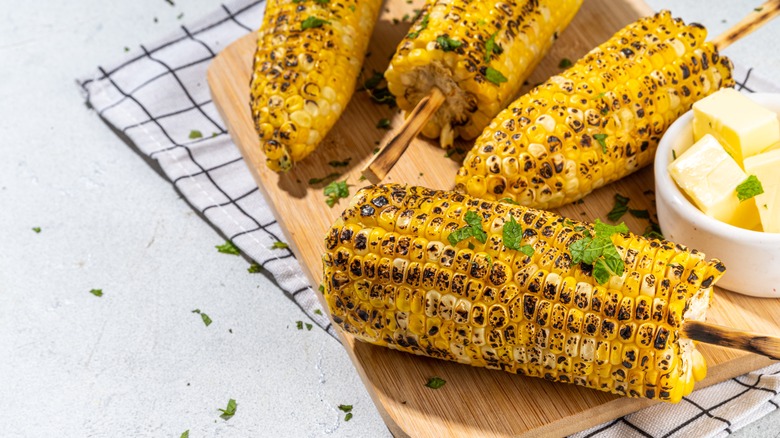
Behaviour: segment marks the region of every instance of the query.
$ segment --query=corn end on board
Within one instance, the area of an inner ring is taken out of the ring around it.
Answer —
[[[385,421],[395,436],[564,436],[652,405],[651,401],[621,397],[585,388],[416,356],[359,342],[342,333],[342,341]],[[369,161],[378,145],[385,141],[390,132],[376,127],[378,120],[389,117],[394,128],[400,126],[404,118],[398,110],[372,102],[367,93],[357,90],[339,121],[317,150],[287,174],[279,175],[266,168],[249,110],[249,84],[256,37],[251,33],[230,45],[212,61],[207,78],[216,104],[255,179],[290,240],[291,247],[314,285],[321,282],[321,256],[324,251],[324,233],[348,203],[343,198],[331,209],[325,203],[321,184],[310,185],[307,181],[340,171],[340,180],[347,180],[351,194],[369,182],[360,180],[360,169]],[[527,82],[533,85],[562,70],[557,66],[563,58],[576,60],[625,25],[652,12],[641,0],[589,0]],[[462,155],[446,156],[435,142],[417,138],[385,180],[442,189],[451,189]],[[780,301],[742,296],[717,289],[707,321],[758,332],[773,333],[780,332]],[[579,220],[603,219],[612,206],[615,192],[631,198],[630,208],[654,210],[652,168],[648,168],[595,192],[580,203],[557,209],[562,215]],[[384,71],[393,52],[409,26],[403,15],[413,16],[421,1],[387,0],[373,34],[361,82],[374,71]],[[696,387],[704,387],[770,364],[769,358],[706,345],[700,347],[709,365],[709,376]],[[649,222],[627,215],[622,218],[633,231],[641,234]],[[446,386],[434,391],[423,385],[433,375],[447,380]],[[352,158],[346,167],[334,168],[326,163]],[[459,142],[455,146],[467,151],[471,143]]]

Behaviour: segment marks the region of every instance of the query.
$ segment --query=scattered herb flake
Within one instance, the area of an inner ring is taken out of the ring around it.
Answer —
[[[495,42],[495,38],[499,32],[497,31],[489,37],[489,38],[486,42],[485,49],[486,47],[485,60],[486,62],[490,62],[493,54],[498,55],[503,53],[503,49]]]
[[[42,231],[41,228],[42,227],[33,227],[32,230],[33,231],[36,233],[40,233]]]
[[[200,130],[191,130],[189,134],[189,139],[195,139],[202,138],[203,136]]]
[[[468,224],[463,227],[454,231],[448,235],[448,240],[450,244],[454,246],[458,243],[471,237],[473,237],[478,241],[484,244],[487,240],[487,233],[483,230],[481,222],[482,218],[479,214],[473,211],[467,211],[464,217],[464,221]]]
[[[614,205],[612,209],[607,213],[607,217],[610,221],[615,222],[618,220],[629,210],[628,207],[629,198],[616,193],[614,196]]]
[[[753,9],[755,10],[753,11],[757,12],[761,12],[763,9],[763,7],[758,7]]]
[[[739,201],[742,202],[760,194],[764,193],[764,191],[761,183],[755,175],[750,175],[748,178],[736,187],[736,190]]]
[[[504,82],[507,82],[507,78],[499,71],[491,67],[487,67],[485,72],[485,76],[487,80],[497,85]]]
[[[381,82],[384,78],[383,73],[376,71],[374,71],[372,76],[365,80],[362,87],[366,90],[372,90],[376,88]]]
[[[319,315],[323,315],[322,311],[319,309],[315,309],[313,313]]]
[[[345,415],[344,420],[345,422],[349,421],[353,418],[353,414],[350,412]]]
[[[648,210],[644,209],[629,209],[628,212],[633,216],[640,219],[650,219],[650,214]]]
[[[334,181],[325,186],[323,190],[323,194],[327,197],[325,201],[328,206],[332,208],[338,201],[340,199],[349,197],[349,190],[346,181]]]
[[[223,413],[219,416],[224,420],[228,420],[234,416],[237,408],[237,404],[235,400],[231,398],[228,403],[226,409],[217,409]]]
[[[334,160],[327,163],[332,167],[336,168],[341,167],[345,167],[349,165],[352,158],[353,157],[348,157],[348,158],[342,161]]]
[[[296,327],[298,330],[302,330],[303,328],[303,322],[299,320],[300,321],[296,321]]]
[[[483,26],[487,24],[487,20],[483,19],[481,19],[477,21],[477,25],[479,26]]]
[[[343,405],[343,404],[338,406],[338,409],[346,413],[348,413],[352,411],[353,407],[353,405]]]
[[[183,432],[180,436],[180,438],[189,438],[189,430],[187,430]]]
[[[314,16],[310,16],[301,22],[301,30],[303,30],[321,27],[325,24],[330,24],[330,22],[326,20]]]
[[[321,178],[313,178],[309,179],[308,183],[311,185],[315,185],[318,184],[337,178],[341,176],[341,173],[337,172],[333,172]]]
[[[271,249],[288,249],[289,247],[289,245],[285,242],[279,241],[277,241],[273,243]]]
[[[442,51],[447,52],[453,51],[458,48],[462,46],[462,42],[451,38],[447,35],[441,35],[436,38],[436,41]]]
[[[128,47],[124,47],[124,52],[129,52],[130,50],[130,48]]]
[[[374,155],[378,153],[380,150],[379,146],[378,148],[377,146],[373,151],[373,153]]]
[[[313,326],[313,325],[309,323],[305,323],[305,324],[307,331],[311,331],[311,330]]]
[[[381,118],[377,123],[376,127],[380,129],[390,129],[391,125],[390,119],[386,118]]]
[[[607,146],[605,140],[607,138],[607,134],[604,134],[600,133],[598,134],[594,134],[593,137],[597,142],[601,145],[602,151],[605,155],[608,151],[607,150]]]
[[[231,241],[227,241],[222,245],[218,245],[214,247],[221,253],[233,255],[240,255],[240,251]]]
[[[600,99],[606,96],[606,92],[602,92],[600,93],[595,97],[599,99]]]
[[[263,267],[259,264],[255,262],[254,262],[248,267],[247,271],[250,273],[259,273],[263,272]]]
[[[212,323],[212,319],[206,314],[201,311],[200,309],[196,309],[192,311],[192,312],[200,315],[203,322],[207,327]]]
[[[361,175],[358,180],[360,182],[365,181],[367,178],[366,179],[365,175]]]
[[[183,18],[184,14],[185,13],[181,13],[177,15],[177,19],[181,20]]]
[[[502,202],[514,205],[519,205],[516,201],[509,197],[505,197],[498,200],[498,202]]]
[[[567,58],[562,58],[559,63],[558,66],[560,69],[566,69],[572,66],[573,64],[571,60]]]
[[[422,30],[426,29],[428,25],[430,16],[429,14],[426,14],[421,21],[416,31],[412,32],[407,35],[408,38],[413,39],[417,38]]]
[[[673,160],[676,160],[677,159],[677,155],[675,150],[673,148],[672,150],[672,154]]]
[[[101,297],[103,296],[103,292],[102,289],[92,289],[91,288],[90,293],[94,295],[94,296]]]
[[[438,389],[445,385],[446,381],[443,379],[439,377],[430,377],[425,385],[425,386],[430,388],[433,389]]]
[[[324,291],[325,289],[323,284],[320,284],[318,287],[318,289],[320,293],[324,293]]]

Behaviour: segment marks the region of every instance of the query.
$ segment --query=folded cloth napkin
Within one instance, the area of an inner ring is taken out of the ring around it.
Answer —
[[[190,26],[184,26],[163,40],[131,50],[121,62],[105,67],[98,67],[95,73],[79,82],[89,104],[113,128],[126,136],[134,148],[159,170],[200,214],[231,241],[272,275],[282,291],[298,305],[317,325],[335,336],[335,332],[327,317],[313,312],[319,309],[319,302],[294,255],[287,249],[273,249],[274,242],[284,241],[283,233],[258,189],[237,148],[232,142],[212,101],[206,82],[206,70],[211,59],[228,44],[260,26],[266,2],[242,0],[225,5]],[[678,405],[657,405],[577,434],[576,437],[637,435],[646,436],[714,436],[725,435],[777,408],[780,401],[780,365],[775,365],[693,393]],[[756,77],[752,70],[737,66],[735,73],[741,89],[749,92],[778,90],[773,85]]]

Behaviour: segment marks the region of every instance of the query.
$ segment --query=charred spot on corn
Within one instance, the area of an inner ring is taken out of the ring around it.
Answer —
[[[676,402],[691,390],[706,364],[691,341],[680,337],[680,327],[687,318],[701,319],[712,287],[725,269],[719,261],[707,261],[702,254],[669,242],[649,240],[629,233],[627,229],[598,222],[591,225],[559,217],[552,213],[498,202],[490,202],[455,193],[398,185],[379,185],[361,189],[327,235],[324,258],[325,297],[334,322],[359,339],[416,354],[590,387],[623,395]],[[478,229],[485,234],[485,243],[470,237],[453,245],[447,237],[459,229]],[[568,249],[582,239],[603,240],[606,235],[609,241],[584,247],[577,264]],[[595,277],[600,259],[611,272],[607,282],[601,284]],[[535,250],[532,258],[509,246],[531,244]],[[624,262],[622,274],[607,260]]]

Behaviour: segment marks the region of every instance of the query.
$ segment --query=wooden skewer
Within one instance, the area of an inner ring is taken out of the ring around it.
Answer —
[[[776,360],[780,360],[780,338],[756,333],[742,331],[729,327],[698,321],[685,321],[682,326],[682,336],[697,341],[750,352],[769,357]]]
[[[722,50],[743,37],[751,33],[776,16],[780,13],[780,0],[768,0],[759,7],[755,9],[755,13],[750,14],[726,31],[711,40],[711,42],[718,50]]]
[[[434,86],[430,94],[422,99],[408,116],[400,128],[389,141],[369,162],[360,172],[373,184],[378,184],[383,179],[405,151],[411,142],[419,133],[444,102],[446,98],[440,89]]]
[[[404,123],[391,139],[360,172],[372,183],[380,183],[408,147],[410,143],[418,134],[444,101],[445,97],[437,87],[433,87],[430,95],[420,101],[407,118]],[[749,15],[725,32],[710,40],[718,50],[722,50],[743,37],[751,33],[780,13],[780,0],[768,0],[753,13]]]

